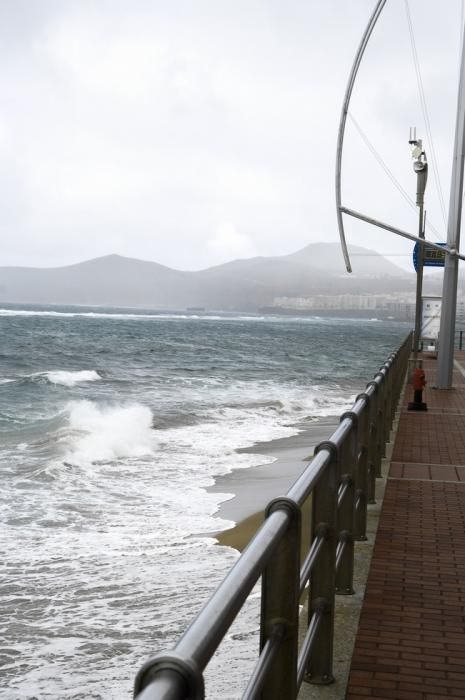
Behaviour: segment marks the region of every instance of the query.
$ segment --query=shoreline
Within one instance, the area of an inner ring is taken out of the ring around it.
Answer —
[[[229,546],[241,552],[253,536],[263,521],[264,510],[269,502],[274,498],[285,495],[312,459],[315,446],[329,437],[339,422],[339,416],[325,416],[311,422],[305,422],[295,425],[299,432],[295,435],[264,442],[258,442],[246,448],[239,448],[237,452],[257,454],[274,457],[276,461],[243,469],[237,469],[228,474],[217,477],[214,484],[207,488],[208,492],[233,493],[233,497],[221,503],[215,517],[235,522],[233,527],[216,532],[214,536],[220,545]]]

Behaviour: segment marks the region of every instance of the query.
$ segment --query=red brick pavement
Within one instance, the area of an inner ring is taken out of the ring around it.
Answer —
[[[435,360],[425,359],[423,364],[429,381],[423,396],[428,405],[428,413],[407,412],[406,405],[412,398],[407,390],[400,418],[367,585],[352,662],[346,700],[366,700],[371,697],[404,700],[444,700],[448,698],[465,698],[465,376],[454,370],[454,388],[447,391],[434,389]],[[465,353],[460,353],[457,358],[465,369]]]
[[[425,413],[412,411],[402,413],[396,438],[392,460],[398,462],[430,463],[447,465],[452,464],[458,464],[465,465],[465,413],[461,415],[440,413],[435,413],[429,410]],[[459,392],[465,404],[465,392]],[[429,397],[425,396],[429,408],[430,406]]]

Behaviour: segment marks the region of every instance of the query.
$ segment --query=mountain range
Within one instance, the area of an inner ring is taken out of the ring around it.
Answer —
[[[416,274],[404,271],[375,252],[361,247],[351,246],[351,256],[354,273],[349,275],[345,270],[338,243],[314,243],[290,255],[241,259],[198,271],[183,271],[167,267],[157,263],[114,255],[110,255],[67,266],[51,268],[0,267],[0,302],[47,304],[67,304],[140,307],[169,310],[203,307],[211,310],[252,311],[272,304],[276,296],[296,297],[333,294],[383,294],[394,292],[414,291]]]

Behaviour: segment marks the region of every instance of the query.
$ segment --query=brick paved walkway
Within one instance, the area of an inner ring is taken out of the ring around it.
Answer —
[[[414,392],[408,387],[400,418],[359,626],[352,662],[346,700],[366,700],[371,697],[404,700],[443,700],[447,698],[465,698],[465,353],[458,353],[453,390],[443,391],[433,389],[437,362],[424,358],[424,366],[429,384],[423,396],[429,407],[426,413],[407,412],[406,405]]]

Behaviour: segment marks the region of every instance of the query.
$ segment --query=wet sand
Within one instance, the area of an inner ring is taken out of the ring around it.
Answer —
[[[233,498],[221,504],[217,516],[223,519],[235,521],[236,525],[215,535],[220,544],[242,551],[263,521],[263,513],[266,506],[272,499],[285,494],[303,471],[313,455],[314,447],[320,442],[329,438],[339,421],[338,417],[326,417],[313,422],[307,422],[296,427],[302,431],[297,435],[268,442],[258,443],[240,451],[276,457],[276,462],[249,468],[235,470],[230,474],[218,477],[214,485],[208,491],[235,494]]]

